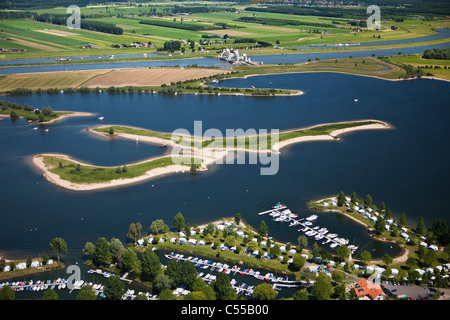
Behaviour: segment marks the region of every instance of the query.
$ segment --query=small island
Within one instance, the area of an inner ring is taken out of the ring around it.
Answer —
[[[270,135],[266,135],[267,143],[262,149],[259,144],[261,136],[246,136],[244,146],[238,144],[235,137],[233,141],[225,139],[215,139],[214,141],[185,136],[181,141],[176,142],[171,139],[172,134],[124,126],[103,126],[88,130],[92,133],[110,137],[118,137],[167,146],[178,147],[184,149],[183,155],[190,154],[189,158],[184,156],[176,157],[174,162],[174,156],[164,156],[148,159],[138,163],[122,165],[118,167],[102,167],[80,162],[66,155],[58,154],[41,154],[33,157],[33,163],[44,172],[46,179],[59,186],[68,189],[78,191],[96,190],[101,189],[128,185],[158,177],[163,177],[167,174],[179,172],[200,171],[207,170],[208,165],[222,159],[229,151],[238,150],[244,150],[248,152],[271,152],[278,153],[281,148],[296,143],[310,141],[339,141],[339,135],[359,130],[380,129],[392,128],[388,123],[377,120],[362,120],[356,121],[325,124],[280,132],[278,142],[272,143]],[[215,150],[212,152],[202,152],[202,149],[208,150]],[[199,143],[201,148],[196,148]]]
[[[93,116],[93,113],[85,112],[61,111],[55,111],[50,107],[45,107],[45,106],[40,109],[33,107],[28,104],[21,105],[19,103],[2,100],[0,100],[0,115],[5,117],[9,117],[13,120],[18,120],[16,119],[23,118],[29,122],[50,123],[61,120],[64,118],[78,116]]]

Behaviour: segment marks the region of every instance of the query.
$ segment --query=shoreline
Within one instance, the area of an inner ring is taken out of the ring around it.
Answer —
[[[171,165],[164,167],[156,168],[146,171],[144,175],[132,178],[115,179],[107,182],[85,183],[75,183],[63,179],[58,175],[52,172],[47,168],[42,159],[43,156],[52,156],[59,157],[72,162],[77,162],[68,156],[59,154],[40,154],[33,157],[32,163],[42,171],[45,178],[50,182],[58,186],[69,190],[78,191],[90,191],[102,189],[106,189],[124,186],[146,181],[156,177],[174,173],[187,171],[190,172],[190,167],[181,165]],[[89,164],[78,162],[83,165],[91,166]]]
[[[269,153],[279,154],[281,148],[295,143],[317,141],[332,141],[341,140],[336,136],[360,130],[385,129],[392,128],[389,124],[385,122],[376,120],[370,120],[378,122],[375,123],[335,130],[326,135],[321,135],[305,136],[288,139],[273,145],[270,150],[266,149],[262,150],[254,150],[243,148],[206,148],[198,149],[194,147],[184,147],[177,144],[172,140],[156,137],[125,133],[114,133],[113,136],[128,139],[156,144],[165,144],[174,147],[179,147],[184,150],[189,150],[191,155],[195,157],[199,157],[202,161],[197,171],[207,171],[209,165],[221,160],[231,151],[238,151],[262,153]],[[50,171],[43,162],[42,158],[46,156],[57,157],[68,161],[80,163],[80,165],[93,166],[92,164],[84,163],[66,155],[54,153],[40,154],[33,156],[32,163],[43,172],[44,177],[50,182],[65,189],[76,191],[91,191],[131,185],[169,174],[186,171],[190,172],[190,167],[186,165],[171,165],[164,167],[154,168],[137,177],[116,179],[104,182],[80,183],[73,182],[63,179],[58,175]],[[158,156],[127,165],[136,165],[166,157],[167,156]],[[88,132],[104,137],[110,136],[108,133],[95,131],[88,128]],[[283,132],[299,131],[328,124],[321,124],[303,128]],[[341,122],[335,124],[365,122],[369,120],[358,120],[359,121]],[[96,128],[104,128],[110,126],[104,125]],[[102,168],[113,168],[113,166]],[[136,128],[140,130],[146,129]]]
[[[342,211],[335,209],[323,209],[321,210],[309,207],[309,203],[318,203],[327,200],[337,199],[337,196],[333,196],[317,200],[313,200],[308,203],[308,207],[310,210],[327,213],[332,212],[338,213],[343,215],[353,221],[365,227],[367,231],[374,230],[371,227],[362,221]],[[394,240],[388,240],[384,238],[376,238],[372,237],[373,239],[384,242],[390,243],[394,243],[400,247],[402,252],[392,258],[392,264],[397,263],[404,263],[408,259],[409,251],[404,245],[396,243]],[[382,262],[382,258],[375,258],[370,261],[377,263]]]
[[[57,118],[53,119],[49,121],[40,122],[38,121],[31,121],[31,123],[41,124],[45,125],[46,124],[54,123],[62,120],[66,118],[75,117],[94,116],[97,114],[95,113],[88,112],[70,111],[54,111],[57,112],[69,112],[71,113],[61,115]],[[8,115],[0,114],[0,116],[6,118],[10,118],[10,115]],[[19,119],[25,119],[25,117],[20,116]]]

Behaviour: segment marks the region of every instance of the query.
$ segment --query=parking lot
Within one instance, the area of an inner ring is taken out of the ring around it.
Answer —
[[[391,282],[387,283],[384,281],[380,284],[386,289],[390,291],[382,290],[389,295],[389,292],[398,296],[404,295],[410,297],[414,299],[421,298],[425,298],[426,296],[433,295],[436,289],[432,288],[425,287],[413,285],[396,285]],[[445,293],[439,298],[445,300],[450,300],[450,289],[444,289],[440,288],[439,291]]]

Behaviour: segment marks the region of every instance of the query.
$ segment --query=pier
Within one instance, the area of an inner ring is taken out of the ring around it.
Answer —
[[[348,245],[350,240],[339,237],[338,234],[330,233],[327,228],[322,227],[318,226],[313,226],[313,221],[317,220],[317,215],[312,215],[308,217],[304,218],[298,218],[298,215],[294,213],[284,205],[279,203],[269,210],[258,213],[258,215],[268,214],[273,217],[274,222],[289,222],[289,227],[296,226],[302,227],[298,229],[299,232],[303,232],[309,237],[314,237],[315,240],[322,240],[322,245],[329,245],[333,249],[339,246],[347,245],[350,250],[353,255],[358,248],[358,247],[354,245]]]
[[[305,285],[305,282],[302,281],[290,280],[286,277],[276,277],[271,273],[262,274],[260,271],[254,271],[253,269],[241,268],[235,265],[231,267],[227,263],[216,262],[206,259],[200,259],[196,257],[189,256],[187,257],[182,254],[178,254],[171,252],[170,254],[166,254],[165,257],[168,259],[176,259],[182,261],[189,261],[193,263],[195,267],[202,269],[206,269],[210,268],[211,271],[222,272],[235,275],[238,273],[241,275],[252,276],[256,279],[284,285],[284,287],[300,287]],[[210,281],[216,277],[208,273],[207,278],[201,278],[206,281]]]

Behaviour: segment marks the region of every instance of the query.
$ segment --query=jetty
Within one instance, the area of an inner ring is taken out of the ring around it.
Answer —
[[[56,289],[61,290],[66,288],[67,283],[67,279],[60,278],[53,280],[45,280],[47,281],[38,280],[34,282],[33,280],[27,281],[6,282],[0,284],[0,287],[7,285],[11,287],[14,291],[18,292],[23,291],[38,291],[50,289]]]
[[[269,214],[275,222],[288,222],[290,227],[296,226],[300,228],[296,231],[303,232],[307,236],[319,241],[324,245],[329,245],[329,247],[333,249],[339,246],[346,245],[350,250],[353,255],[358,249],[358,247],[354,245],[349,245],[349,240],[339,236],[338,234],[332,233],[325,227],[315,226],[313,221],[317,220],[318,216],[314,214],[304,218],[299,218],[298,214],[294,213],[283,204],[277,203],[272,209],[258,213],[258,215]]]
[[[172,252],[164,255],[168,259],[175,259],[181,261],[189,261],[193,263],[195,267],[202,269],[210,269],[210,271],[223,272],[223,273],[235,275],[238,274],[246,276],[251,276],[259,280],[266,281],[273,283],[282,284],[283,286],[278,287],[301,287],[305,285],[304,281],[291,280],[286,277],[277,277],[272,274],[274,273],[261,273],[260,271],[256,271],[252,269],[245,268],[241,268],[236,265],[232,266],[222,262],[217,262],[207,259],[202,259],[197,257],[189,256],[185,256],[182,254]],[[215,275],[208,274],[204,277],[202,277],[206,282],[215,280]],[[241,285],[237,285],[235,289],[243,289]],[[246,292],[246,290],[240,290]]]

